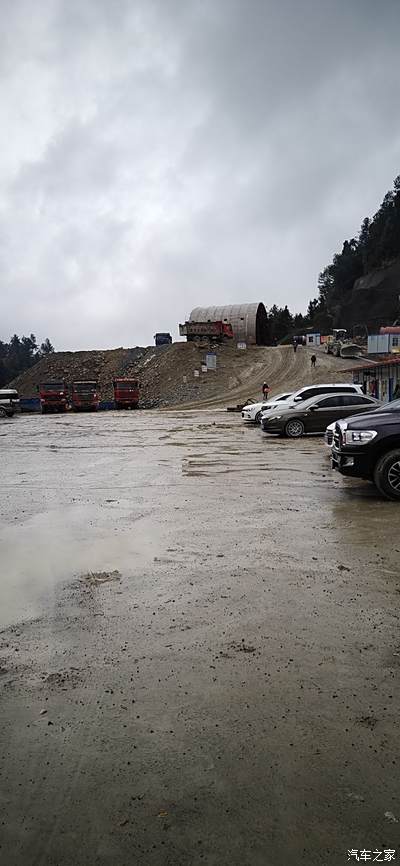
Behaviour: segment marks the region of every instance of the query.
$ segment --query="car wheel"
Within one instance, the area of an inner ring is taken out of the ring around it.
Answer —
[[[3,409],[5,408],[0,406],[0,417],[7,417],[7,413],[5,409]]]
[[[300,419],[292,419],[286,423],[284,431],[286,436],[290,438],[299,438],[303,436],[305,432],[305,427],[303,423]]]
[[[374,472],[374,481],[380,493],[387,498],[393,500],[400,500],[400,449],[396,449],[383,455],[377,462]]]
[[[258,411],[255,417],[255,423],[258,424],[260,423],[261,419],[262,412],[260,411]]]

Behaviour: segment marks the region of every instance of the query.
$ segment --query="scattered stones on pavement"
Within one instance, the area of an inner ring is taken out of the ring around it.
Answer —
[[[110,572],[88,572],[87,574],[83,575],[81,579],[90,585],[99,585],[103,584],[107,582],[116,581],[120,581],[121,575],[118,569]]]

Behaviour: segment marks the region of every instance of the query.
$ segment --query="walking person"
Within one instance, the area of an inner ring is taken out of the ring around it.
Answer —
[[[264,399],[264,400],[268,400],[268,397],[270,390],[269,386],[265,381],[262,387],[262,391]]]
[[[311,357],[311,367],[314,368],[316,367],[316,363],[317,359],[315,354],[314,353]]]
[[[298,345],[297,340],[294,340],[293,343],[293,348],[295,354],[297,351],[297,347]]]

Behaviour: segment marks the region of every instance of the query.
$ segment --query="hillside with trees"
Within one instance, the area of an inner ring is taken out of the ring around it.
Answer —
[[[400,315],[399,305],[400,281],[400,175],[394,180],[393,189],[387,192],[379,209],[372,218],[367,217],[363,220],[358,236],[344,241],[341,252],[334,255],[332,262],[320,273],[318,283],[319,293],[318,298],[310,303],[309,310],[312,325],[319,329],[324,330],[337,326],[350,328],[354,325],[372,330],[383,324],[389,324]]]
[[[2,387],[12,380],[21,373],[27,370],[33,366],[44,357],[54,352],[54,349],[48,337],[39,347],[37,343],[35,335],[25,336],[20,337],[15,333],[8,343],[0,340],[0,387]]]
[[[311,328],[321,332],[330,332],[333,327],[343,327],[363,333],[375,331],[381,325],[391,324],[400,317],[400,174],[394,181],[393,188],[385,196],[380,207],[372,218],[366,217],[362,222],[359,235],[344,241],[341,252],[334,255],[331,263],[320,273],[318,281],[318,297],[310,301],[306,315],[291,313],[287,306],[281,308],[275,305],[268,312],[271,342],[280,341]]]

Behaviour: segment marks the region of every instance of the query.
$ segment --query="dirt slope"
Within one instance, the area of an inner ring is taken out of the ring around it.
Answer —
[[[345,372],[350,366],[356,366],[356,362],[337,358],[326,354],[321,350],[317,352],[317,365],[315,369],[311,369],[311,360],[312,350],[301,346],[295,355],[291,346],[279,346],[277,347],[255,347],[244,352],[236,352],[236,363],[228,366],[225,358],[224,369],[216,374],[210,372],[205,375],[210,378],[215,375],[211,393],[191,405],[205,408],[226,405],[227,401],[233,404],[242,402],[250,398],[261,398],[261,387],[265,380],[271,388],[271,396],[285,390],[294,390],[310,383],[343,381],[352,381],[351,373]]]
[[[348,360],[337,359],[318,351],[317,369],[311,369],[310,358],[312,351],[301,346],[295,355],[291,347],[252,347],[243,352],[233,347],[216,346],[217,369],[195,376],[205,358],[206,348],[190,343],[179,342],[169,346],[86,352],[55,352],[21,375],[11,383],[24,398],[37,396],[36,383],[63,376],[69,384],[75,379],[97,379],[100,385],[101,399],[112,400],[112,380],[115,375],[137,376],[142,384],[142,406],[147,407],[180,406],[209,408],[239,403],[260,396],[262,383],[267,381],[271,389],[271,395],[283,390],[293,390],[311,382],[347,381],[351,379],[351,374],[341,372],[355,363]]]
[[[95,380],[99,381],[102,398],[107,400],[112,398],[112,378],[117,375],[125,375],[127,369],[131,367],[135,360],[146,352],[145,348],[138,347],[133,349],[126,349],[120,348],[102,351],[57,352],[46,357],[33,367],[18,376],[10,385],[17,388],[21,397],[28,398],[37,397],[37,383],[59,378],[64,378],[69,384],[75,380]]]

